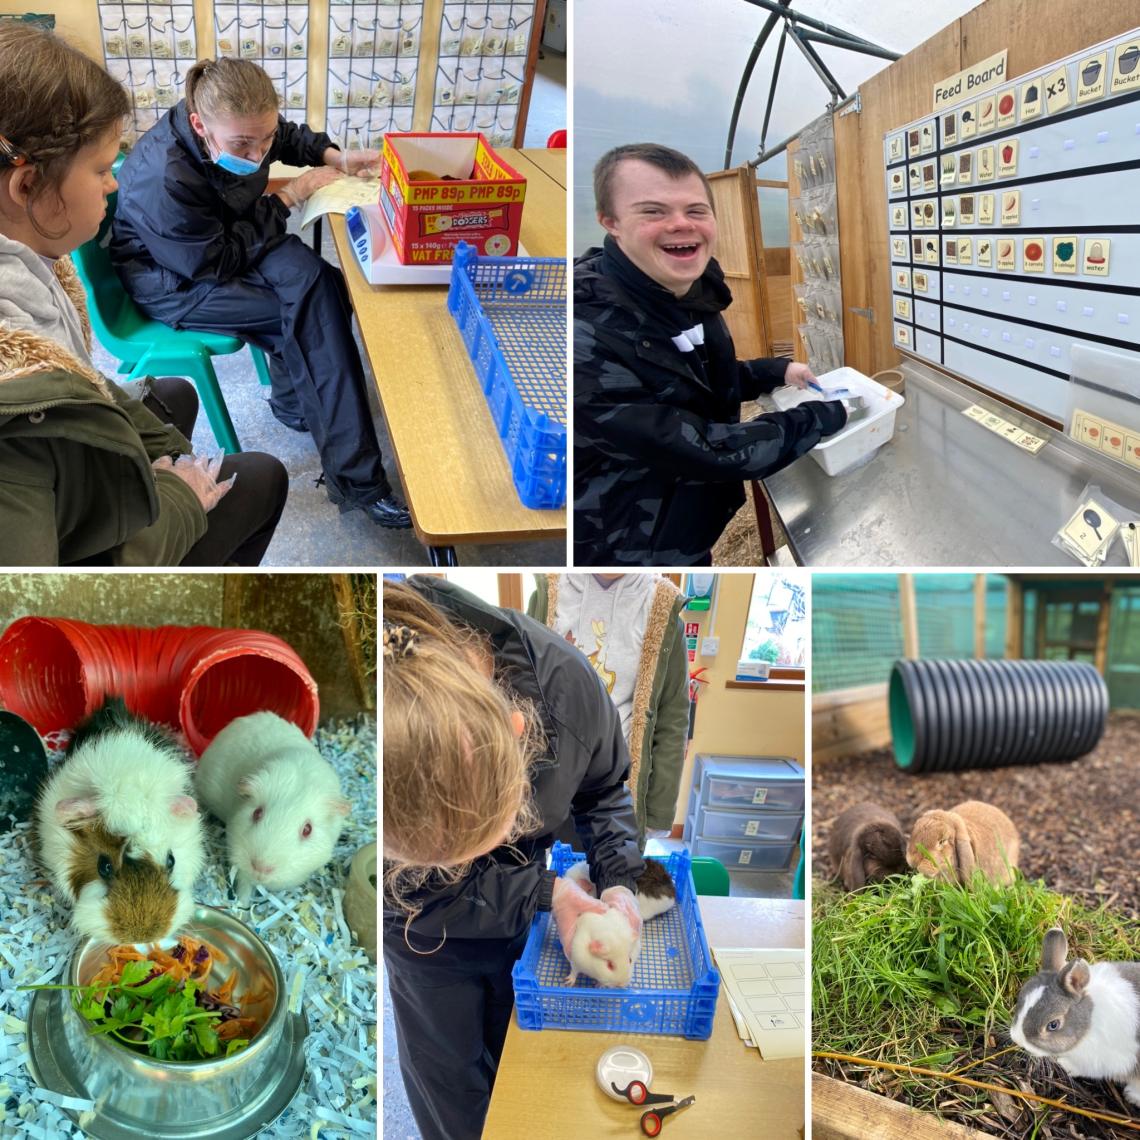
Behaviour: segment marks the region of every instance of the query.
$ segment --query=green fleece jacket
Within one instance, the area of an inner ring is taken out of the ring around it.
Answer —
[[[671,829],[677,820],[679,791],[687,743],[689,714],[688,667],[680,612],[685,599],[671,582],[662,577],[657,581],[641,647],[627,744],[631,762],[629,782],[637,820],[639,847],[644,850],[646,829]],[[560,574],[536,575],[537,589],[528,602],[528,615],[554,629]]]
[[[191,452],[190,442],[63,344],[12,320],[0,320],[0,566],[57,566],[91,560],[125,566],[177,565],[206,530],[206,513],[191,488],[170,471],[153,471],[152,462],[160,456]],[[85,299],[68,259],[61,259],[53,268],[88,336]],[[3,297],[8,306],[20,303],[20,297]]]

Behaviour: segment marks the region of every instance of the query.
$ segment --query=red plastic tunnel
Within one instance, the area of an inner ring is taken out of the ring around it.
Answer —
[[[97,625],[60,618],[25,617],[14,622],[0,638],[0,705],[30,722],[41,735],[73,728],[111,695],[120,695],[134,714],[182,732],[195,754],[200,755],[220,730],[237,717],[264,710],[275,712],[311,736],[317,727],[319,706],[316,683],[291,645],[263,631],[175,626],[148,627]]]

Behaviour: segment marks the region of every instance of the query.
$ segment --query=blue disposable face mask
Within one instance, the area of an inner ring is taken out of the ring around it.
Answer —
[[[219,154],[211,159],[214,164],[227,172],[239,177],[247,177],[256,173],[260,170],[264,157],[258,161],[249,160],[220,149]]]

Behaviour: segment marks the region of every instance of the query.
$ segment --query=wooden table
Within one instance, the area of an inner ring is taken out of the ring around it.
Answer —
[[[349,248],[343,215],[333,215],[331,228],[376,383],[397,466],[417,534],[435,565],[456,565],[455,547],[461,544],[566,538],[566,510],[534,510],[523,506],[516,493],[503,448],[457,327],[446,309],[446,286],[370,286],[363,278]],[[498,152],[528,180],[520,239],[531,256],[566,257],[566,151],[502,149]]]
[[[722,984],[712,1035],[706,1042],[673,1037],[548,1030],[523,1032],[512,1017],[483,1133],[484,1140],[636,1140],[640,1111],[604,1096],[593,1076],[597,1060],[610,1046],[632,1042],[649,1054],[654,1066],[653,1089],[682,1096],[695,1095],[697,1103],[665,1119],[662,1140],[707,1140],[710,1136],[732,1140],[763,1136],[768,1140],[798,1140],[804,1124],[804,1059],[763,1061],[755,1048],[747,1048],[737,1034]],[[805,943],[805,905],[802,901],[701,896],[699,905],[711,947],[802,948]]]

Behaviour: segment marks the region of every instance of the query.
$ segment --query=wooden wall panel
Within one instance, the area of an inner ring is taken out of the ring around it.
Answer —
[[[888,688],[885,683],[832,692],[814,694],[812,700],[812,762],[830,760],[888,746],[891,741],[887,698]]]
[[[793,311],[793,297],[790,272],[779,276],[769,275],[767,285],[769,308],[769,327],[774,355],[778,345],[790,351],[793,342],[794,334]]]
[[[724,315],[733,338],[738,359],[770,356],[771,338],[768,327],[767,279],[760,231],[759,208],[752,170],[746,166],[736,169],[708,174],[717,216],[718,235],[716,256],[733,296],[733,303]]]
[[[1021,0],[988,0],[861,85],[862,112],[835,116],[835,127],[846,362],[867,374],[898,365],[900,357],[892,342],[891,274],[888,255],[886,195],[883,173],[882,136],[886,131],[932,112],[932,84],[1006,47],[1010,77],[1017,76],[1084,47],[1140,26],[1140,0],[1116,0],[1091,4],[1078,0],[1028,4]],[[874,309],[875,325],[850,313],[853,307]]]
[[[770,277],[775,276],[790,276],[790,247],[771,247],[765,246],[763,253],[766,271]]]

